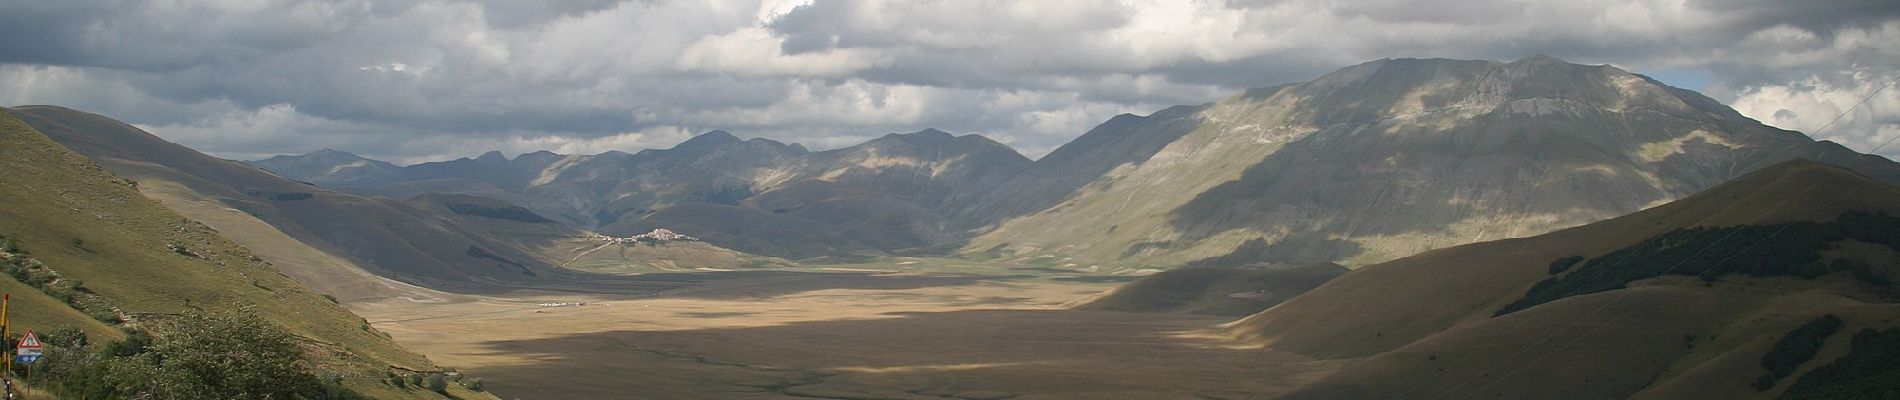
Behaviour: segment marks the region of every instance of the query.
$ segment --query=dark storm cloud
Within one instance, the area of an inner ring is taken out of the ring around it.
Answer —
[[[238,159],[332,147],[399,161],[451,158],[497,149],[513,153],[544,149],[581,153],[669,146],[698,131],[721,129],[825,148],[928,127],[992,136],[1035,157],[1116,114],[1213,101],[1249,88],[1308,80],[1343,66],[1387,57],[1516,58],[1542,53],[1582,63],[1607,63],[1692,85],[1767,123],[1812,131],[1892,76],[1900,57],[1900,8],[1887,1],[1451,1],[972,1],[360,0],[186,0],[159,2],[120,0],[0,0],[0,100],[8,104],[53,103],[99,111],[200,149]],[[1884,95],[1820,136],[1866,150],[1888,135],[1900,135],[1900,98]]]

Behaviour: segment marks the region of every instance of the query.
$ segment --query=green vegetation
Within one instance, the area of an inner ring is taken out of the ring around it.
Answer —
[[[97,164],[62,147],[13,116],[13,110],[0,110],[0,171],[7,171],[0,193],[0,234],[31,259],[20,257],[17,273],[0,279],[0,288],[13,296],[10,319],[17,333],[32,329],[46,334],[64,326],[84,331],[97,351],[49,351],[49,357],[112,353],[99,359],[105,365],[136,365],[107,359],[135,359],[157,347],[180,314],[249,307],[256,317],[292,336],[300,357],[310,358],[300,368],[314,372],[335,371],[350,377],[395,366],[430,369],[430,360],[401,348],[386,337],[357,328],[361,318],[290,278],[255,254],[206,225],[187,219],[137,192]],[[61,123],[75,130],[121,129],[118,125],[81,115]],[[149,342],[102,321],[118,323],[120,318],[154,336]],[[356,390],[374,390],[386,387],[347,380]],[[167,356],[155,362],[187,362]],[[35,378],[49,364],[35,366]]]
[[[555,221],[548,219],[522,207],[517,206],[491,207],[476,204],[462,203],[445,203],[444,206],[452,212],[458,214],[516,221],[527,223],[554,223]]]
[[[64,279],[59,273],[21,249],[8,238],[6,245],[0,248],[0,267],[7,275],[95,319],[108,324],[117,324],[123,321],[114,308],[90,289],[85,287],[83,281],[76,279]]]
[[[1582,256],[1571,256],[1554,260],[1549,266],[1549,274],[1554,275],[1561,273],[1576,265],[1585,258]]]
[[[436,373],[438,374],[431,374],[427,379],[427,388],[432,391],[443,394],[447,394],[447,380],[445,374]]]
[[[1813,358],[1823,345],[1825,340],[1843,328],[1844,322],[1837,316],[1828,314],[1804,324],[1784,335],[1762,359],[1762,366],[1770,372],[1760,378],[1752,385],[1759,391],[1765,391],[1774,387],[1777,381],[1790,375],[1802,364]]]
[[[1590,260],[1568,275],[1550,277],[1536,283],[1524,297],[1495,312],[1499,316],[1562,298],[1625,288],[1629,282],[1667,275],[1689,275],[1711,282],[1730,274],[1742,274],[1754,277],[1792,276],[1812,279],[1830,273],[1830,265],[1822,262],[1822,251],[1832,248],[1834,242],[1849,239],[1888,246],[1900,251],[1900,219],[1883,213],[1848,212],[1825,224],[1806,221],[1773,225],[1745,225],[1715,228],[1701,227],[1675,230]],[[1854,275],[1862,281],[1877,285],[1891,285],[1891,280],[1864,267],[1864,272]]]
[[[1837,399],[1891,399],[1900,398],[1900,328],[1888,328],[1884,330],[1863,329],[1853,336],[1849,353],[1836,361],[1803,374],[1780,398],[1784,400]]]
[[[48,344],[59,348],[48,351],[49,356],[36,365],[33,378],[64,398],[139,398],[172,399],[222,398],[233,399],[354,399],[362,397],[342,387],[340,375],[327,374],[328,379],[318,380],[295,337],[273,325],[249,310],[210,315],[189,313],[164,322],[158,332],[128,331],[128,339],[95,348],[88,346],[83,332],[60,330],[49,336]]]

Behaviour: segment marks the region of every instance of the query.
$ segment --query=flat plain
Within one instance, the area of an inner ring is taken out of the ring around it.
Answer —
[[[1110,289],[1128,279],[1065,273],[1059,270],[988,265],[945,259],[902,259],[863,264],[805,266],[800,273],[747,274],[710,272],[706,281],[660,292],[610,295],[523,291],[509,294],[427,301],[397,297],[358,302],[352,307],[403,345],[486,381],[491,391],[504,398],[1027,399],[1132,397],[1238,399],[1282,391],[1324,375],[1338,364],[1244,345],[1221,333],[1222,317],[1069,310],[1067,305]]]

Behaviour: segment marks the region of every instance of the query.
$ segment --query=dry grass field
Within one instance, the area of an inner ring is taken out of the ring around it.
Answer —
[[[393,298],[355,304],[353,308],[407,347],[487,381],[489,390],[504,398],[794,398],[847,399],[1240,398],[1281,391],[1316,378],[1337,365],[1240,345],[1218,331],[1224,317],[1063,310],[1062,304],[1111,289],[1117,282],[1080,282],[1065,276],[1014,274],[973,274],[966,264],[957,274],[918,272],[870,272],[879,267],[860,265],[822,273],[741,275],[645,296],[616,296],[521,293],[517,295],[430,303]],[[921,270],[940,259],[887,264],[889,269]]]

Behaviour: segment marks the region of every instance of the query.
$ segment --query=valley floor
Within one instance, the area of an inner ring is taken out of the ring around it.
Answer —
[[[807,267],[823,273],[714,276],[706,282],[650,294],[606,295],[527,293],[433,302],[390,299],[359,303],[352,307],[405,346],[475,377],[487,377],[488,389],[504,398],[1015,399],[1076,398],[1244,398],[1281,391],[1321,376],[1336,366],[1290,354],[1241,346],[1216,331],[1225,318],[1177,315],[1071,311],[1063,304],[1113,288],[1113,279],[1050,275],[1049,271],[957,270],[956,274],[913,271],[931,268],[914,262],[868,267]]]

